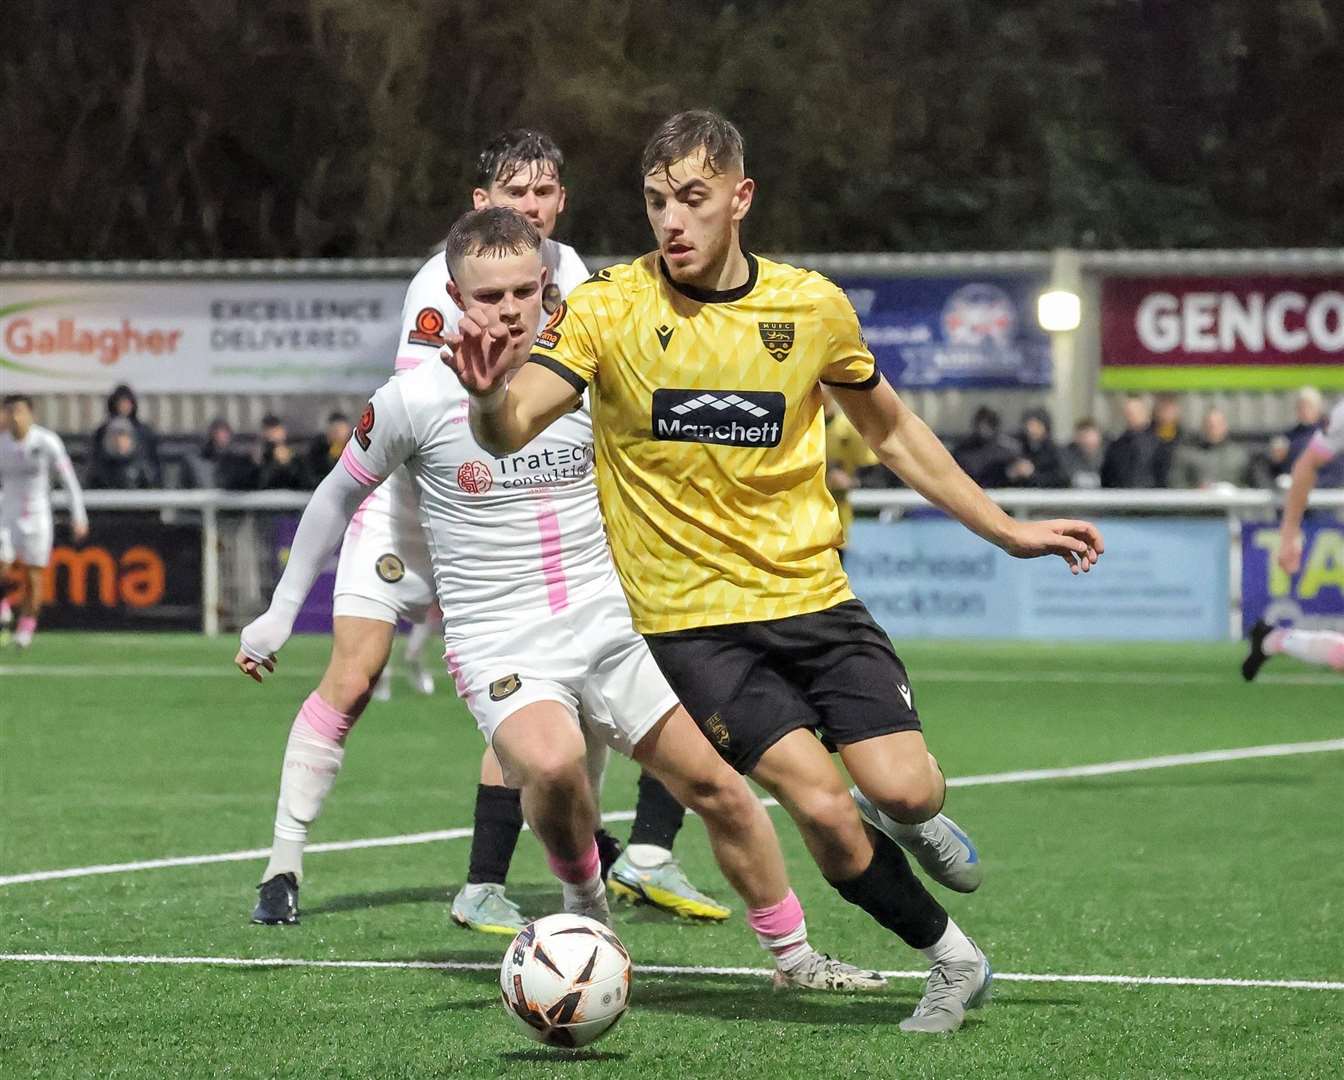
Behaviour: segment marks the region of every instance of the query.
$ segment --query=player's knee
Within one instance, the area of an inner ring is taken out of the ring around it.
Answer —
[[[522,764],[526,784],[533,785],[554,793],[565,792],[579,793],[588,783],[584,756],[564,753],[543,753]]]
[[[686,807],[710,822],[747,822],[756,811],[758,801],[739,775],[732,771],[721,774],[697,777],[681,785],[675,792]]]
[[[943,802],[945,789],[940,774],[933,770],[910,769],[888,774],[874,791],[871,785],[864,788],[864,792],[888,815],[900,822],[912,824],[925,821],[938,814]]]
[[[337,710],[345,713],[358,714],[370,698],[376,678],[371,678],[363,672],[346,669],[325,680],[322,691],[322,697]]]

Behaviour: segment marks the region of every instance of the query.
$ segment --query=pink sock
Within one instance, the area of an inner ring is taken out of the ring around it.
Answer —
[[[0,599],[0,620],[8,621],[12,614],[12,610],[7,597]]]
[[[548,862],[552,871],[559,880],[567,884],[578,885],[586,884],[600,875],[600,857],[595,839],[588,852],[577,859],[571,860],[562,859],[548,853]]]
[[[747,913],[747,923],[756,933],[760,944],[774,955],[778,965],[786,968],[811,951],[808,943],[803,909],[794,892],[790,890],[784,899],[772,906],[760,909],[749,909]]]
[[[298,717],[303,720],[317,733],[341,745],[357,719],[354,715],[342,713],[327,703],[314,690],[302,705]]]
[[[24,615],[18,619],[16,631],[20,637],[30,637],[35,633],[37,626],[37,617],[30,615]]]

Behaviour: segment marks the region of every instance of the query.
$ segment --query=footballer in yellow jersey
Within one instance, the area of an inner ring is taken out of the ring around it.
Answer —
[[[922,999],[902,1031],[951,1032],[989,996],[993,976],[986,959],[910,869],[905,850],[940,884],[967,893],[981,884],[979,856],[967,835],[941,812],[946,792],[941,770],[926,747],[908,675],[887,637],[848,588],[836,554],[841,525],[827,487],[820,384],[825,382],[878,459],[913,488],[978,534],[1019,558],[1059,554],[1076,574],[1090,570],[1102,553],[1101,535],[1086,521],[1015,522],[988,498],[877,372],[844,294],[820,276],[746,253],[739,232],[755,195],[738,129],[713,111],[690,111],[665,120],[646,146],[642,162],[644,201],[658,251],[579,286],[537,340],[532,359],[508,382],[504,331],[484,312],[468,311],[443,353],[470,396],[469,419],[478,444],[496,455],[513,452],[591,392],[600,496],[614,556],[636,620],[665,676],[701,730],[726,760],[761,783],[789,811],[822,872],[837,891],[930,960],[933,970]],[[849,789],[822,745],[837,748],[856,787]]]
[[[591,381],[598,483],[610,542],[637,629],[646,634],[782,618],[819,611],[854,598],[837,556],[843,530],[827,485],[821,383],[865,389],[879,378],[844,292],[818,274],[746,254],[748,280],[736,289],[708,293],[670,279],[657,252],[627,265],[611,267],[577,288],[534,344],[533,360],[565,378],[580,395]]]

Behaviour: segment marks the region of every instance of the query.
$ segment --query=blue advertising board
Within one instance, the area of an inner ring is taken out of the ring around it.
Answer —
[[[1106,539],[1106,555],[1091,573],[1074,577],[1060,559],[1015,560],[950,520],[939,518],[887,523],[859,520],[851,530],[845,565],[855,592],[880,625],[897,640],[915,638],[1010,638],[1060,640],[1223,640],[1229,633],[1229,538],[1225,522],[1202,519],[1114,519],[1098,522]]]
[[[1261,618],[1273,624],[1289,624],[1306,629],[1344,629],[1344,525],[1307,521],[1303,527],[1303,557],[1300,571],[1291,577],[1277,566],[1279,535],[1277,524],[1244,523],[1242,527],[1242,611],[1244,632]]]
[[[1036,298],[1046,285],[1045,279],[1032,274],[927,278],[876,278],[842,277],[837,280],[857,310],[866,340],[884,374],[894,386],[912,388],[1049,388],[1052,377],[1050,337],[1040,329],[1035,316]]]

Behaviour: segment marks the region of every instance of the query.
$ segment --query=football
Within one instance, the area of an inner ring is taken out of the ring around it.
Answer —
[[[529,923],[512,941],[501,965],[500,988],[504,1008],[516,1025],[532,1039],[555,1047],[576,1048],[592,1043],[614,1027],[628,1008],[631,983],[631,966],[628,952],[611,929],[594,920],[579,915],[553,914]]]

